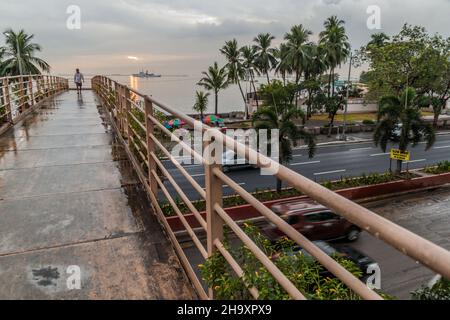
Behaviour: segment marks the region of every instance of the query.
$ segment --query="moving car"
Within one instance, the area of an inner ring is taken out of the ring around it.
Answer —
[[[258,168],[254,165],[250,164],[248,160],[242,157],[238,156],[235,152],[231,150],[227,150],[224,154],[223,157],[222,166],[223,172],[228,172],[232,169],[237,168]]]
[[[363,253],[347,245],[332,245],[324,241],[313,241],[313,243],[328,255],[331,256],[338,255],[342,257],[355,263],[361,270],[363,274],[360,279],[365,282],[369,276],[373,274],[373,270],[379,269],[379,265],[374,260]],[[315,261],[315,258],[310,255],[307,251],[298,246],[295,246],[289,249],[285,249],[283,252],[271,257],[276,260],[280,254],[289,255],[303,254],[311,259],[311,261]],[[325,269],[319,274],[324,277],[334,278],[335,276],[327,270]]]
[[[310,240],[329,240],[346,239],[350,241],[358,240],[361,230],[358,226],[354,225],[322,205],[310,200],[306,201],[293,200],[295,201],[287,201],[278,203],[272,206],[272,211],[279,215],[289,224]],[[263,234],[273,242],[275,242],[285,235],[284,233],[272,224],[262,230]]]

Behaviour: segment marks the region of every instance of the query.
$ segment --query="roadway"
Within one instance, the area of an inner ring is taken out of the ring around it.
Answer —
[[[312,159],[308,158],[307,150],[301,147],[294,149],[293,158],[288,167],[304,176],[317,182],[335,180],[345,177],[355,177],[365,173],[382,173],[388,171],[390,166],[389,154],[383,153],[379,147],[375,147],[372,141],[354,143],[318,146],[316,154]],[[411,160],[408,165],[410,169],[416,169],[436,164],[437,162],[450,159],[450,134],[437,135],[437,140],[433,148],[426,151],[424,142],[419,143],[416,147],[411,148]],[[258,189],[274,188],[276,184],[274,176],[263,176],[259,169],[245,168],[241,169],[234,169],[228,173],[229,177],[248,191],[252,192]],[[170,173],[192,201],[200,198],[198,194],[170,160],[164,160],[164,164]],[[203,188],[205,178],[203,166],[195,164],[184,164],[185,169]],[[233,190],[224,185],[224,195],[233,194]],[[172,194],[177,194],[167,181],[166,185]],[[389,145],[387,151],[396,146]],[[395,162],[393,162],[393,168],[395,168]]]

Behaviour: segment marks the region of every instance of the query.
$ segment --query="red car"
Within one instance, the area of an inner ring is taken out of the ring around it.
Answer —
[[[310,240],[325,240],[346,239],[350,241],[357,240],[362,230],[359,227],[349,222],[340,216],[334,213],[327,208],[313,201],[300,201],[299,200],[282,202],[278,203],[272,206],[271,210],[283,218],[294,228]],[[272,241],[274,242],[286,235],[274,225],[271,226],[263,229],[263,233]]]

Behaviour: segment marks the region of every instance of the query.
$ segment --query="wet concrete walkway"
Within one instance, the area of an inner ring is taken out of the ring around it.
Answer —
[[[28,118],[0,137],[0,299],[188,299],[195,298],[172,248],[152,214],[145,194],[136,178],[121,146],[117,143],[101,109],[96,106],[94,94],[90,91],[84,91],[80,100],[74,91],[65,93],[50,101]],[[78,283],[78,269],[81,273]]]

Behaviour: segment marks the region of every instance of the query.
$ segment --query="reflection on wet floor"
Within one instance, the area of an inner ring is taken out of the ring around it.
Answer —
[[[0,245],[0,299],[190,299],[195,297],[174,253],[157,220],[152,213],[146,194],[136,176],[123,148],[117,140],[103,114],[103,109],[98,107],[92,92],[84,91],[81,98],[74,92],[66,93],[46,103],[40,109],[0,137]],[[66,284],[68,266],[78,266],[81,271],[81,290],[70,290]]]

